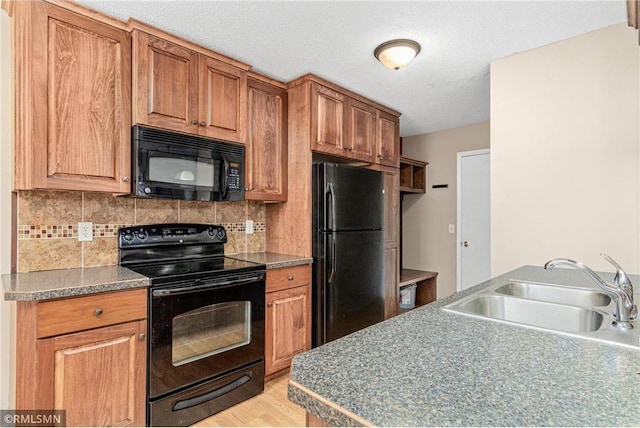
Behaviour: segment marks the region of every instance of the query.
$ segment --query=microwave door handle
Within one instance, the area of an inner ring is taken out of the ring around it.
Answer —
[[[224,156],[225,155],[221,155],[222,168],[221,169],[221,199],[224,200],[227,198],[228,188],[228,164]]]

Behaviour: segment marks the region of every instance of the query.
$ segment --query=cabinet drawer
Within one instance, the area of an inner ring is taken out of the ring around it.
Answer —
[[[311,278],[311,265],[302,265],[293,267],[277,269],[267,270],[266,281],[266,291],[267,293],[299,286],[310,284]]]
[[[131,290],[106,293],[65,299],[39,302],[37,312],[37,338],[47,337],[116,324],[134,320],[147,318],[147,288],[140,288]]]

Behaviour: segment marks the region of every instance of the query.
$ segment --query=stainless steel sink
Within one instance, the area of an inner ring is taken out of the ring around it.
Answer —
[[[597,288],[565,286],[549,284],[543,284],[517,280],[508,280],[503,283],[489,286],[474,293],[460,298],[442,307],[445,311],[481,319],[490,320],[523,327],[533,328],[605,343],[640,349],[640,322],[633,321],[634,329],[622,329],[612,326],[614,305],[610,297]]]
[[[571,333],[588,332],[598,330],[602,325],[604,317],[602,313],[587,308],[523,299],[514,298],[501,295],[479,295],[467,300],[461,301],[454,306],[457,311],[488,318],[547,329]]]
[[[519,282],[512,281],[495,289],[495,293],[548,302],[590,307],[599,306],[608,306],[611,302],[611,298],[606,294],[594,289],[571,287],[533,283]]]

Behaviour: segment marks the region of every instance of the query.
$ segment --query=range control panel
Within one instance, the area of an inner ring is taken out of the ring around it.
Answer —
[[[143,225],[121,228],[118,234],[119,248],[128,248],[138,246],[171,245],[177,246],[187,244],[205,244],[212,243],[223,244],[227,242],[227,235],[223,226],[218,225],[196,224],[165,224]]]

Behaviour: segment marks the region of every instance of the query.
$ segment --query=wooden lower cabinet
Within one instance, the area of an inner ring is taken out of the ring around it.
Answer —
[[[40,379],[46,382],[41,395],[41,408],[52,409],[66,409],[66,426],[143,426],[145,422],[145,407],[146,321],[142,320],[37,341]]]
[[[288,369],[294,356],[299,353],[309,350],[311,346],[311,301],[310,266],[306,265],[301,267],[285,268],[267,272],[266,316],[265,331],[266,336],[265,345],[265,376],[270,376],[280,371]],[[283,289],[281,278],[285,278],[298,286]],[[268,292],[275,287],[277,291]],[[306,285],[298,285],[301,281]]]
[[[88,295],[79,297],[45,301],[18,302],[17,310],[16,371],[16,409],[66,410],[66,426],[145,426],[146,411],[147,288]]]

